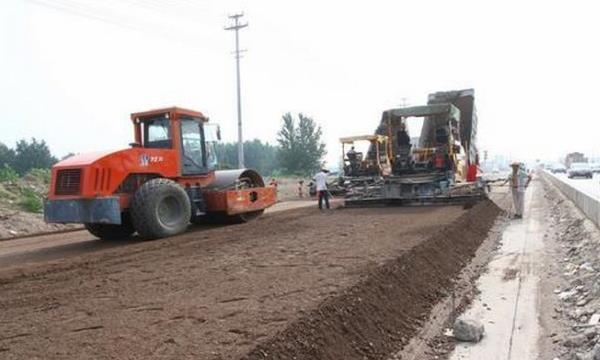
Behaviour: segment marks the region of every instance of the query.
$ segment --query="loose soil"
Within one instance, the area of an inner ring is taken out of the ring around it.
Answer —
[[[483,202],[468,210],[456,207],[341,209],[322,213],[312,209],[300,209],[266,215],[252,223],[193,232],[167,239],[102,250],[49,263],[29,265],[0,270],[0,356],[7,359],[44,358],[106,359],[111,358],[145,359],[160,358],[230,359],[247,358],[308,359],[382,359],[403,346],[417,330],[433,305],[449,293],[453,278],[470,259],[492,225],[500,210],[490,202]]]
[[[26,212],[21,210],[4,208],[0,205],[0,240],[26,236],[36,234],[60,231],[75,229],[81,227],[80,225],[68,224],[48,224],[44,222],[43,214]]]

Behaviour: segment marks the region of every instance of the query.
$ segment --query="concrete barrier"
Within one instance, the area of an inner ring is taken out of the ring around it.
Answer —
[[[598,227],[600,228],[600,201],[597,199],[585,193],[562,181],[561,179],[546,171],[542,171],[541,173],[543,177],[555,186],[569,199]]]

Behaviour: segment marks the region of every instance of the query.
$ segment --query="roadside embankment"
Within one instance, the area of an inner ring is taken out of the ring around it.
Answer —
[[[551,183],[560,190],[560,192],[575,204],[596,226],[600,227],[600,201],[592,196],[580,190],[579,190],[550,173],[546,171],[541,171],[540,173],[543,177],[545,179]]]
[[[327,299],[319,306],[293,322],[283,331],[257,346],[243,359],[298,359],[303,358],[326,359],[384,359],[405,346],[424,324],[434,306],[453,292],[456,277],[472,258],[494,224],[500,210],[491,200],[480,203],[447,227],[432,234],[428,239],[411,250],[373,270],[355,285]]]

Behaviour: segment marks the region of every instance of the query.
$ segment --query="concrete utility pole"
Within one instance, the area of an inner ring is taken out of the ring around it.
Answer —
[[[244,151],[243,147],[242,124],[241,101],[240,72],[240,60],[239,37],[239,30],[243,28],[248,26],[248,23],[242,23],[239,21],[243,14],[242,12],[237,14],[227,16],[234,21],[233,25],[226,27],[225,26],[225,30],[235,30],[235,52],[236,64],[237,86],[237,106],[238,128],[238,168],[244,168]]]

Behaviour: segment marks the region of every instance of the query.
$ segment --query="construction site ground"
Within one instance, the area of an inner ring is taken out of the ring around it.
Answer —
[[[8,359],[39,358],[128,359],[174,358],[216,359],[259,358],[382,359],[406,345],[422,326],[434,305],[453,291],[453,280],[473,256],[497,218],[499,208],[486,200],[469,210],[459,206],[317,210],[315,206],[270,213],[248,224],[194,229],[183,235],[151,242],[127,241],[122,245],[108,245],[59,256],[10,261],[10,254],[4,257],[0,278],[0,357]],[[53,247],[43,251],[52,253]]]

